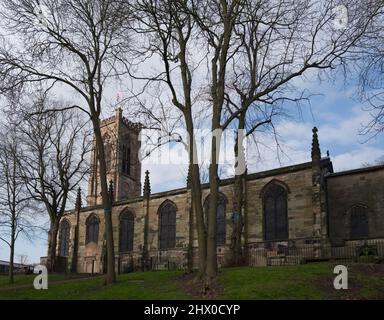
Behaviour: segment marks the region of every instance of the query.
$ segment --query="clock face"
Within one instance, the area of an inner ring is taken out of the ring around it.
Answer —
[[[129,191],[129,184],[126,180],[124,183],[124,190]]]

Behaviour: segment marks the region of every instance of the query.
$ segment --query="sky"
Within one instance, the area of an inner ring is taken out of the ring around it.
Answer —
[[[286,118],[275,123],[279,143],[282,151],[277,154],[273,137],[260,135],[259,140],[264,144],[259,144],[259,152],[258,157],[249,157],[247,164],[250,173],[310,161],[311,156],[311,149],[312,127],[317,126],[319,130],[319,138],[323,157],[329,150],[335,171],[340,171],[357,168],[365,164],[374,162],[384,158],[384,149],[383,136],[377,137],[368,141],[366,137],[358,136],[362,124],[369,122],[369,114],[363,110],[363,105],[354,98],[354,87],[350,85],[344,85],[343,79],[333,82],[321,82],[304,79],[295,84],[300,88],[317,95],[312,97],[310,106],[303,106],[300,110],[292,105],[285,106],[289,112],[290,118]],[[159,192],[184,187],[186,183],[186,165],[152,164],[148,161],[142,166],[142,181],[146,170],[150,170],[152,192]],[[47,239],[46,235],[42,235],[39,239],[30,242],[24,239],[19,239],[16,246],[16,262],[19,255],[28,255],[30,264],[39,262],[39,258],[46,255]],[[69,96],[74,102],[77,98],[64,88],[57,87],[58,92],[66,101]],[[114,105],[114,96],[123,89],[116,86],[116,91],[111,89],[105,102]],[[9,255],[8,248],[0,242],[0,260],[8,260]],[[180,152],[180,145],[171,147],[170,154],[172,159],[177,158]],[[229,160],[233,160],[232,153],[233,147],[230,143],[227,147]],[[113,108],[109,108],[102,116],[106,118],[113,115]],[[229,176],[233,167],[229,166],[222,176]],[[254,148],[249,144],[247,154],[252,155]],[[195,56],[199,54],[197,49],[193,56],[199,61]],[[155,68],[152,64],[149,68]],[[127,83],[123,84],[128,87]],[[156,64],[156,60],[152,63]]]
[[[291,106],[290,118],[280,121],[276,127],[279,137],[279,142],[283,151],[278,162],[275,149],[260,148],[261,154],[259,158],[248,162],[249,172],[257,172],[274,168],[310,161],[311,157],[311,150],[312,128],[317,125],[321,150],[324,157],[329,150],[335,172],[358,168],[367,163],[373,164],[379,160],[384,160],[384,136],[378,136],[367,141],[367,136],[359,136],[359,131],[364,123],[368,122],[370,118],[369,114],[363,110],[364,105],[357,101],[353,85],[346,86],[343,81],[330,82],[305,81],[299,86],[308,89],[313,95],[310,106],[304,106],[299,110],[295,106]],[[186,182],[186,165],[174,165],[143,163],[142,172],[142,180],[146,169],[150,171],[151,184],[152,192],[159,192],[184,187]],[[16,247],[16,262],[19,255],[28,255],[30,263],[38,263],[40,258],[46,255],[46,235],[42,235],[39,239],[34,240],[33,243],[22,238],[18,241]],[[9,260],[9,253],[5,245],[0,244],[0,260]],[[273,141],[266,137],[265,141],[267,145]],[[112,111],[104,116],[112,116]]]
[[[313,95],[309,105],[303,106],[299,109],[293,105],[291,107],[290,117],[277,123],[276,129],[280,146],[282,150],[277,158],[272,137],[264,137],[264,145],[273,146],[271,150],[260,145],[260,158],[248,160],[247,164],[250,172],[257,172],[284,166],[310,161],[311,157],[312,129],[316,126],[319,130],[318,134],[323,157],[329,151],[335,171],[342,171],[361,167],[366,164],[373,164],[377,161],[384,160],[384,140],[382,135],[370,139],[366,136],[360,135],[361,127],[370,121],[370,114],[363,109],[364,105],[357,100],[355,94],[355,88],[351,86],[345,86],[343,80],[331,82],[306,82],[305,86]],[[144,165],[143,173],[147,168],[151,173],[151,186],[153,191],[157,192],[185,186],[187,166],[183,165],[178,166],[160,165]],[[253,147],[248,144],[248,148]]]

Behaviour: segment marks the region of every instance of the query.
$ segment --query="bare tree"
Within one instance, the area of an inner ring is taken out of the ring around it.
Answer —
[[[28,255],[23,254],[19,254],[17,257],[20,264],[23,266],[27,265],[29,263],[29,259]]]
[[[194,34],[194,24],[191,15],[184,12],[183,1],[163,1],[142,0],[132,3],[132,10],[135,14],[136,30],[140,37],[145,36],[148,41],[140,41],[136,56],[139,64],[154,56],[161,64],[161,71],[149,75],[142,72],[131,72],[132,77],[145,83],[143,87],[148,90],[153,83],[156,89],[165,87],[170,93],[170,98],[159,96],[165,99],[165,104],[173,106],[176,111],[170,113],[178,118],[177,114],[181,114],[188,136],[186,143],[189,157],[190,177],[193,207],[197,228],[199,252],[199,276],[203,278],[206,266],[206,238],[199,166],[197,159],[197,150],[195,134],[194,104],[196,97],[192,91],[193,76],[196,65],[191,56]],[[150,127],[156,127],[172,136],[172,123],[164,128],[164,124],[170,123],[170,118],[166,116],[163,108],[147,106],[140,102],[140,106],[149,117],[150,123],[155,122]]]
[[[73,110],[68,110],[60,112],[43,112],[49,106],[54,105],[58,107],[65,105],[64,103],[51,100],[43,93],[30,103],[21,101],[19,116],[24,114],[24,120],[20,124],[18,133],[23,142],[23,153],[20,158],[22,177],[30,196],[37,202],[44,206],[50,222],[48,237],[48,266],[50,270],[55,271],[57,240],[60,221],[67,209],[70,195],[75,193],[79,185],[89,172],[89,165],[86,160],[91,147],[90,133],[87,127],[87,122],[81,121],[78,113]],[[34,115],[28,115],[31,111]]]
[[[22,150],[22,145],[21,140],[17,133],[15,125],[9,123],[4,125],[1,133],[3,138],[0,143],[0,240],[10,247],[10,259],[9,279],[10,283],[14,283],[14,268],[16,243],[20,235],[30,240],[33,239],[37,230],[36,221],[37,216],[33,211],[33,205],[32,200],[26,188],[21,175],[20,158]]]
[[[364,124],[360,132],[363,135],[368,136],[368,140],[384,132],[384,4],[382,4],[381,10],[374,20],[368,31],[359,41],[357,47],[354,51],[352,57],[352,66],[350,70],[353,76],[357,71],[359,84],[358,97],[364,104],[364,110],[370,114],[371,118],[369,122]]]
[[[252,107],[273,105],[286,100],[297,101],[303,97],[291,95],[294,87],[294,80],[304,75],[320,76],[322,71],[335,69],[344,63],[343,59],[356,44],[358,39],[365,33],[372,20],[378,13],[382,1],[374,1],[370,4],[353,1],[337,1],[285,0],[269,1],[265,0],[169,1],[142,0],[134,2],[135,21],[138,34],[135,67],[131,69],[131,76],[138,81],[143,81],[142,90],[134,95],[135,99],[153,86],[160,92],[158,98],[175,107],[175,113],[180,112],[183,116],[184,124],[190,137],[190,164],[192,168],[192,190],[199,240],[200,273],[204,276],[208,290],[217,273],[216,236],[216,223],[219,182],[219,161],[221,133],[237,119],[240,127],[249,126],[251,133],[261,126],[272,122],[269,118],[259,121],[250,117]],[[209,177],[211,194],[206,229],[201,204],[200,178],[199,169],[194,152],[196,142],[193,133],[201,110],[205,110],[205,123],[213,131]],[[336,23],[335,11],[342,4],[348,8],[349,25],[340,28]],[[146,110],[157,118],[166,120],[155,106]],[[157,88],[167,88],[166,94]],[[137,66],[151,66],[139,70]],[[148,76],[148,70],[156,70]],[[161,71],[156,68],[160,63]]]
[[[247,254],[246,247],[243,249],[242,238],[244,234],[244,244],[246,244],[248,238],[247,227],[244,222],[247,221],[245,185],[248,171],[247,166],[247,156],[245,152],[245,143],[252,138],[255,142],[259,133],[267,134],[267,132],[276,138],[276,134],[274,128],[274,120],[282,118],[283,114],[282,110],[275,104],[267,105],[264,104],[260,105],[255,104],[244,112],[240,113],[234,122],[235,130],[234,155],[235,156],[234,171],[235,178],[234,183],[233,217],[232,218],[233,230],[231,240],[231,250],[230,263],[236,266],[245,263]],[[228,98],[227,103],[230,103]]]
[[[375,161],[371,163],[370,162],[366,162],[361,165],[362,168],[368,168],[374,166],[383,166],[384,164],[384,156],[381,157]]]
[[[234,27],[237,24],[244,5],[243,1],[232,0],[234,1],[192,1],[186,8],[192,16],[198,27],[207,47],[207,63],[209,79],[207,84],[210,89],[209,96],[211,115],[210,127],[212,132],[211,147],[211,161],[209,169],[210,190],[209,205],[207,216],[207,260],[205,274],[205,290],[210,290],[211,284],[215,280],[217,273],[217,244],[216,240],[217,220],[217,210],[219,190],[219,159],[222,129],[221,123],[225,96],[228,60],[236,53],[237,49],[233,40]]]
[[[115,272],[114,245],[111,212],[112,205],[108,195],[108,188],[103,138],[100,129],[100,115],[105,108],[104,104],[105,92],[108,86],[115,80],[124,75],[129,59],[130,42],[128,38],[131,20],[126,1],[116,0],[39,0],[2,0],[0,4],[0,13],[2,29],[6,31],[2,34],[3,41],[0,51],[0,74],[1,88],[5,90],[23,84],[43,82],[48,86],[56,87],[61,84],[82,98],[84,107],[80,106],[74,106],[87,114],[92,122],[95,136],[98,160],[100,165],[100,181],[103,206],[105,211],[105,217],[107,252],[107,268],[106,283],[112,283],[116,281]]]
[[[358,3],[351,1],[338,2],[330,1],[292,1],[288,0],[272,1],[195,1],[190,9],[206,40],[206,44],[210,49],[210,62],[209,69],[211,73],[210,84],[211,88],[212,130],[225,130],[231,122],[254,103],[271,103],[285,97],[294,79],[302,76],[312,70],[317,71],[335,68],[343,63],[343,58],[355,46],[357,41],[366,31],[372,20],[378,13],[381,3]],[[212,160],[210,174],[211,197],[208,224],[208,234],[207,273],[208,281],[216,276],[217,270],[215,241],[216,229],[216,214],[218,185],[217,157],[220,146],[213,137]],[[344,28],[336,28],[334,11],[341,3],[348,6],[349,24]],[[237,102],[233,105],[240,106],[228,113],[224,106],[224,102],[229,96]]]

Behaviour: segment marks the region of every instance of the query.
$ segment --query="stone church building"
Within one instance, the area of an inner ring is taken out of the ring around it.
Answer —
[[[262,265],[299,263],[306,259],[334,258],[335,252],[347,252],[349,248],[355,248],[351,255],[358,255],[362,246],[370,246],[376,255],[384,256],[383,246],[375,247],[377,243],[384,243],[384,166],[369,167],[350,171],[334,173],[330,157],[321,157],[316,127],[313,132],[312,161],[267,171],[248,174],[244,182],[243,229],[243,247],[248,265]],[[186,269],[189,265],[197,266],[198,253],[197,234],[191,207],[191,191],[186,184],[185,188],[153,194],[150,188],[150,175],[147,171],[142,182],[141,165],[138,157],[140,145],[139,136],[142,126],[131,122],[122,116],[122,111],[118,107],[114,117],[101,122],[105,144],[108,179],[113,187],[113,205],[112,216],[117,272],[126,272],[145,267],[153,269],[175,268]],[[88,185],[87,205],[82,207],[79,197],[75,210],[68,212],[62,220],[59,234],[57,254],[63,268],[80,273],[101,273],[105,271],[106,255],[105,246],[104,213],[101,203],[96,154],[92,154],[92,171]],[[234,179],[221,180],[218,210],[217,247],[219,266],[225,266],[228,262],[234,223],[233,215]],[[209,185],[203,185],[203,200],[209,198]]]

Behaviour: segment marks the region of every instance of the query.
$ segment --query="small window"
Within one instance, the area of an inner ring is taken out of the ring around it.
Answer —
[[[70,234],[70,225],[68,221],[64,219],[60,225],[60,231],[59,235],[60,243],[60,256],[63,257],[68,257],[69,255]]]
[[[92,215],[88,220],[86,224],[86,244],[92,243],[92,242],[97,244],[98,243],[99,227],[99,222],[98,218],[94,215]]]
[[[367,238],[369,233],[368,218],[368,208],[362,205],[355,205],[357,206],[352,207],[350,211],[350,226],[351,228],[350,233],[351,239],[362,239]]]

